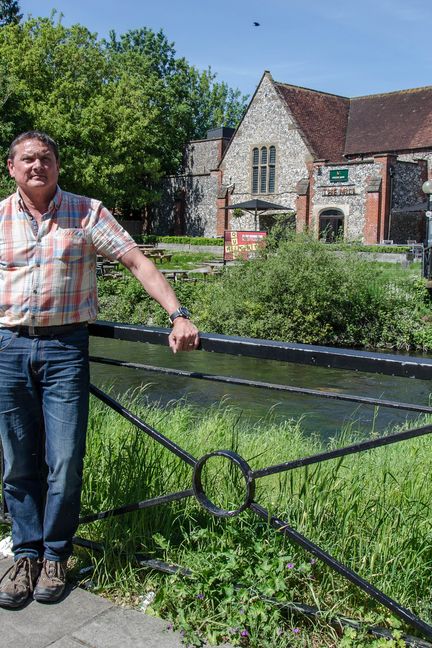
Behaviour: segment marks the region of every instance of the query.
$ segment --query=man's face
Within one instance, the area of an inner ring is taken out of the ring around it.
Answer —
[[[29,139],[19,143],[15,149],[15,154],[13,159],[8,159],[8,167],[11,177],[14,178],[19,188],[27,195],[36,194],[46,196],[50,198],[54,195],[56,189],[59,171],[59,164],[51,148],[38,139]]]

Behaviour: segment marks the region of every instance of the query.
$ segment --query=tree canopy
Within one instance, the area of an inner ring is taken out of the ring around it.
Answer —
[[[19,23],[22,18],[22,14],[20,14],[20,8],[17,0],[0,0],[0,27],[8,24],[12,24]]]
[[[208,129],[220,126],[235,126],[243,114],[246,98],[223,83],[217,83],[211,69],[201,72],[177,56],[174,48],[162,31],[156,33],[146,28],[132,30],[119,36],[113,31],[107,40],[100,39],[83,25],[64,26],[53,14],[50,18],[31,18],[24,22],[8,24],[0,30],[0,86],[2,110],[0,121],[0,146],[4,155],[13,136],[25,130],[36,129],[45,131],[58,141],[61,154],[61,183],[68,190],[98,197],[113,209],[121,209],[124,213],[139,212],[147,205],[157,201],[159,181],[165,174],[175,173],[181,164],[183,149],[190,139],[203,137]],[[10,183],[5,174],[0,180],[0,194],[4,197],[10,190]]]

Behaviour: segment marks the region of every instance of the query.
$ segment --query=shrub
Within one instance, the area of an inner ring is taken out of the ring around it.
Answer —
[[[194,237],[191,236],[162,236],[157,238],[159,242],[165,244],[169,243],[176,244],[202,245],[215,246],[223,246],[224,243],[223,238]]]
[[[387,264],[372,263],[362,258],[354,251],[335,251],[333,247],[302,237],[291,236],[291,240],[279,242],[275,249],[267,248],[260,257],[228,268],[219,279],[189,283],[178,282],[174,285],[179,299],[191,309],[195,320],[201,330],[232,335],[313,344],[404,350],[415,349],[425,351],[432,350],[432,317],[429,294],[422,279],[406,272],[397,273]],[[121,280],[100,281],[100,319],[161,326],[167,326],[167,315],[145,292],[132,276],[125,274]]]
[[[334,253],[332,247],[323,245],[306,237],[294,237],[290,242],[281,242],[276,252],[268,251],[259,258],[227,271],[220,282],[209,285],[203,296],[202,308],[198,312],[200,328],[226,334],[296,342],[348,346],[380,347],[406,349],[413,347],[429,348],[432,332],[427,290],[421,280],[401,279],[395,284],[376,265],[361,259],[354,253],[346,252]]]
[[[224,242],[222,238],[195,237],[189,236],[161,236],[152,234],[150,235],[140,235],[132,237],[137,243],[150,244],[162,243],[163,244],[179,244],[211,246],[223,246]]]

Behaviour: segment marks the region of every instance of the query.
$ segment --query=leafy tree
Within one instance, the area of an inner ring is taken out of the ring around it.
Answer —
[[[14,99],[16,93],[17,83],[11,74],[5,61],[1,58],[0,63],[0,153],[1,159],[6,159],[8,149],[16,131],[16,127],[20,122],[20,107]],[[0,174],[0,197],[8,195],[14,190],[15,184],[7,172]]]
[[[0,147],[5,148],[12,135],[27,129],[45,130],[59,142],[62,159],[61,183],[71,191],[97,196],[111,208],[127,213],[142,213],[158,200],[160,178],[179,169],[185,144],[192,138],[201,136],[207,128],[223,125],[239,115],[244,106],[239,95],[224,84],[217,84],[210,70],[200,73],[182,58],[177,58],[174,47],[162,32],[156,33],[146,28],[130,31],[118,37],[112,32],[108,40],[101,40],[81,24],[66,28],[53,14],[50,18],[29,19],[23,23],[6,25],[0,32],[0,61],[7,61],[7,68],[0,65],[0,88],[3,92],[3,112],[0,125]],[[6,188],[0,183],[0,192],[4,195]]]
[[[0,30],[0,60],[6,60],[9,80],[13,79],[12,93],[8,99],[8,112],[14,125],[14,134],[29,129],[45,130],[59,142],[62,154],[62,177],[66,186],[73,191],[81,191],[88,186],[88,176],[92,161],[85,136],[85,123],[84,112],[106,80],[106,69],[105,58],[95,36],[84,27],[76,25],[68,29],[59,23],[55,24],[52,18],[29,19],[21,24],[8,26]],[[18,112],[14,114],[13,109],[18,107]]]
[[[198,139],[205,137],[208,130],[221,126],[236,127],[244,114],[247,96],[241,94],[239,90],[230,88],[225,82],[219,83],[215,82],[216,75],[209,69],[201,73],[194,69],[192,74],[195,73],[191,96],[193,124],[193,137]]]
[[[22,18],[22,14],[20,14],[20,8],[17,0],[0,0],[0,27],[10,24],[19,23]]]

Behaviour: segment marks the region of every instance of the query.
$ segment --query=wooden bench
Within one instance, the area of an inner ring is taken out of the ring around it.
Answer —
[[[118,262],[112,261],[103,258],[99,259],[99,257],[96,262],[96,276],[103,278],[117,278],[122,276],[122,272],[118,271]]]

